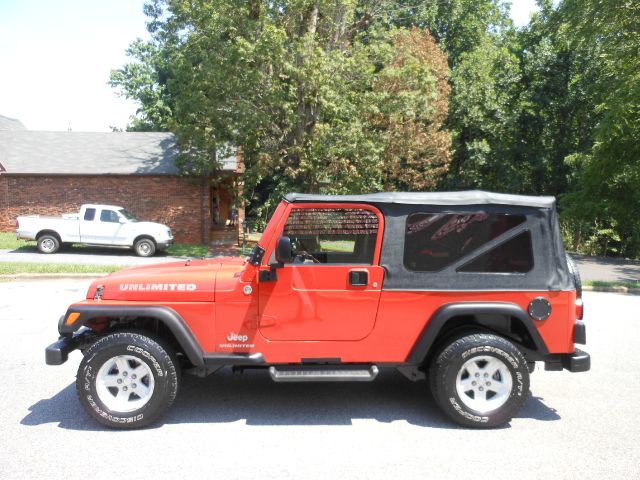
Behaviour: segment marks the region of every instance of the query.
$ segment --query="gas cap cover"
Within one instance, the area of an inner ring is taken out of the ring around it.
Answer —
[[[529,303],[528,310],[529,315],[534,319],[539,321],[546,320],[550,316],[552,308],[550,302],[545,298],[541,297],[537,297]]]

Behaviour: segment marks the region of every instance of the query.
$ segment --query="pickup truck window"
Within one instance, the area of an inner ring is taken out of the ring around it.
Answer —
[[[465,257],[483,245],[525,222],[527,218],[523,215],[491,214],[480,212],[464,212],[455,214],[437,213],[414,213],[407,217],[405,234],[404,265],[408,270],[428,272],[439,271]],[[512,243],[515,239],[500,245],[492,250],[460,268],[458,271],[469,272],[518,272],[530,270],[532,265],[531,240],[529,235]],[[528,253],[516,252],[515,244],[521,247],[529,247],[523,251]],[[498,260],[496,258],[517,255],[518,258]]]
[[[285,224],[283,235],[291,238],[294,264],[372,264],[378,228],[378,218],[373,212],[364,209],[320,208],[301,208],[292,210]]]
[[[121,209],[117,211],[124,217],[131,222],[137,222],[138,220],[135,216],[135,215],[128,211],[124,209]]]
[[[102,210],[100,216],[100,221],[105,222],[118,223],[119,219],[118,215],[115,211],[111,210]]]
[[[85,217],[83,217],[85,221],[93,221],[95,217],[96,209],[94,208],[87,208],[85,211],[84,216]]]

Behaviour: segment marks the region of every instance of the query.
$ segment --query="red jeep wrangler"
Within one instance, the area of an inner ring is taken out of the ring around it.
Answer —
[[[529,394],[529,374],[538,360],[549,370],[588,371],[591,357],[574,346],[585,342],[580,283],[575,266],[565,253],[561,242],[553,197],[530,197],[473,191],[448,193],[384,193],[350,196],[288,194],[278,207],[249,258],[219,258],[132,268],[99,279],[90,286],[86,299],[70,306],[58,324],[60,339],[46,349],[46,363],[54,365],[65,363],[71,350],[81,349],[84,355],[75,382],[80,401],[89,414],[103,425],[126,428],[143,427],[155,421],[175,399],[182,372],[205,376],[225,366],[267,369],[273,381],[372,381],[381,368],[396,368],[412,382],[428,378],[434,398],[443,411],[456,422],[470,427],[491,427],[507,423],[517,412]]]

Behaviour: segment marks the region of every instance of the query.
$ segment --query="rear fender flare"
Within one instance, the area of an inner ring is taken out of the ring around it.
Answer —
[[[544,356],[549,354],[548,350],[533,321],[521,307],[514,303],[500,302],[466,302],[442,305],[432,316],[423,329],[406,360],[406,364],[418,365],[422,364],[430,352],[439,333],[449,320],[455,317],[464,316],[474,316],[478,324],[482,326],[488,326],[483,324],[482,318],[477,315],[503,315],[516,318],[523,324],[536,346],[535,356]]]

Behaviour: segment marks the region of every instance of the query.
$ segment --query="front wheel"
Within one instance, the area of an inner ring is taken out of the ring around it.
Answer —
[[[529,393],[529,374],[525,358],[515,345],[502,337],[490,334],[472,334],[458,338],[444,348],[431,364],[430,371],[430,381],[434,398],[443,411],[456,422],[467,427],[484,428],[496,427],[509,422],[522,406]]]
[[[179,381],[179,373],[176,367],[177,363],[170,348],[146,336],[135,333],[123,332],[111,334],[101,338],[87,350],[78,370],[76,387],[80,402],[89,415],[100,423],[109,427],[126,429],[144,427],[158,419],[173,402],[177,394]]]
[[[156,250],[156,246],[153,240],[147,238],[143,238],[136,241],[134,245],[134,249],[136,254],[141,257],[149,257],[153,256]]]

